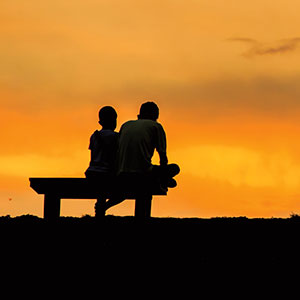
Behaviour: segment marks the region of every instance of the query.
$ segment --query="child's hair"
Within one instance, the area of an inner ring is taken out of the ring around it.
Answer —
[[[110,106],[103,106],[99,111],[99,123],[102,127],[106,129],[110,129],[114,130],[116,127],[117,114],[114,108]]]
[[[140,108],[140,112],[138,116],[139,119],[150,119],[155,121],[158,119],[159,115],[159,109],[157,105],[153,102],[145,102],[147,103],[143,103]]]

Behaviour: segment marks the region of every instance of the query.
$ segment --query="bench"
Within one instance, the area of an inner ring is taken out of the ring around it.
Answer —
[[[49,220],[55,220],[59,218],[60,214],[60,209],[61,199],[96,199],[105,195],[108,199],[116,189],[115,183],[99,182],[92,181],[85,178],[29,178],[31,188],[39,194],[44,194],[44,219]],[[123,198],[128,199],[135,199],[135,217],[146,219],[151,216],[151,207],[153,195],[167,195],[167,190],[161,188],[159,184],[151,183],[146,186],[138,182],[134,182],[131,180],[124,184],[121,191]]]

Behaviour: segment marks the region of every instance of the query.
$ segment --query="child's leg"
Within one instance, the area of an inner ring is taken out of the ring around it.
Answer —
[[[114,196],[109,199],[108,200],[105,204],[105,210],[107,210],[113,206],[114,206],[124,201],[125,199],[125,198],[118,196]]]
[[[174,164],[168,164],[166,167],[166,169],[167,177],[172,178],[179,174],[180,170],[179,166],[178,165],[173,163]]]
[[[179,174],[180,170],[179,166],[176,164],[168,164],[170,165],[162,166],[153,166],[153,173],[156,178],[158,178],[158,179],[163,186],[170,187],[172,188],[177,186],[177,183],[175,179],[172,178],[178,174]]]

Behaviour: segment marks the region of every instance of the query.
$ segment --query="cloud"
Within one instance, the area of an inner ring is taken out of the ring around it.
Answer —
[[[297,49],[298,45],[300,42],[300,37],[297,37],[288,39],[284,39],[270,43],[261,42],[254,39],[241,37],[237,37],[239,38],[233,38],[227,39],[227,41],[234,42],[239,42],[247,44],[250,46],[248,50],[242,54],[244,56],[250,58],[257,56],[272,55],[283,54],[294,51]]]

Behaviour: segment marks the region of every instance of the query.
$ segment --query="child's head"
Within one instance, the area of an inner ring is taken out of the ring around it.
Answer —
[[[149,119],[155,121],[158,119],[159,115],[159,109],[157,105],[153,102],[145,102],[147,103],[143,103],[140,108],[140,112],[138,116],[139,119]]]
[[[115,130],[117,123],[117,114],[114,108],[110,106],[105,106],[101,108],[99,112],[99,123],[103,128],[104,129],[108,129]]]

